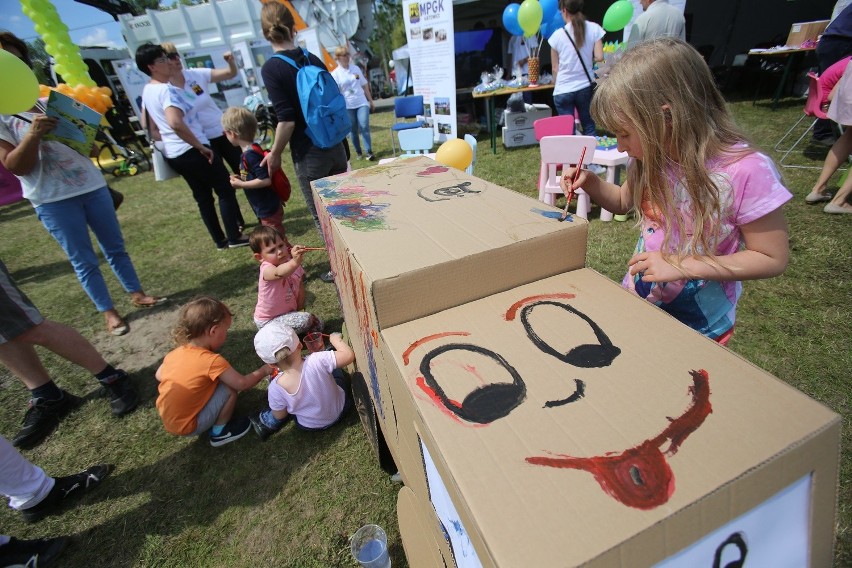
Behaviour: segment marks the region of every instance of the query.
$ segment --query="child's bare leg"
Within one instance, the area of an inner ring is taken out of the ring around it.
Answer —
[[[831,177],[837,170],[848,158],[852,150],[852,129],[847,128],[831,148],[825,160],[823,169],[811,192],[808,197],[814,200],[825,195],[826,186]]]
[[[228,386],[229,394],[228,399],[220,411],[213,426],[224,426],[230,421],[233,415],[237,398],[237,392],[229,387]]]

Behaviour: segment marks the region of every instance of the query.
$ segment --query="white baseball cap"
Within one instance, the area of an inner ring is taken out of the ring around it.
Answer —
[[[276,321],[272,321],[259,330],[254,339],[255,350],[260,359],[269,364],[273,364],[278,363],[274,355],[286,347],[291,353],[295,351],[300,343],[297,335],[293,328]]]

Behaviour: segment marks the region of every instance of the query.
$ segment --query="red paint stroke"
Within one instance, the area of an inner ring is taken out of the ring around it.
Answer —
[[[580,470],[590,472],[605,492],[625,505],[642,510],[649,510],[667,502],[675,490],[674,475],[666,459],[674,455],[688,436],[698,428],[712,411],[708,373],[704,369],[690,372],[694,384],[687,389],[693,399],[686,411],[677,419],[668,418],[671,423],[661,434],[619,454],[609,453],[604,456],[577,458],[561,454],[556,457],[527,457],[526,462],[536,465]],[[665,454],[659,448],[667,439],[672,441]]]
[[[506,321],[513,321],[516,316],[518,310],[528,303],[537,302],[542,300],[559,299],[571,299],[575,298],[575,294],[569,293],[555,293],[551,294],[545,294],[527,297],[516,302],[507,311],[505,317]]]
[[[427,336],[417,340],[410,345],[403,353],[403,361],[406,366],[409,364],[410,358],[409,360],[410,355],[415,349],[428,342],[437,339],[449,336],[469,336],[470,332],[457,331],[459,332],[443,332]]]
[[[432,174],[443,173],[449,171],[448,167],[440,166],[431,166],[417,173],[416,176],[427,176]]]
[[[423,391],[436,407],[449,417],[459,424],[464,424],[458,416],[446,407],[444,403],[437,395],[433,389],[426,384],[424,377],[420,376],[417,376],[416,381],[417,386]],[[454,400],[446,401],[457,408],[461,408],[461,404]]]

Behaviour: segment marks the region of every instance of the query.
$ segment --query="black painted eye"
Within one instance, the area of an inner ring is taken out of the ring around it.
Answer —
[[[713,568],[743,568],[748,552],[748,548],[744,533],[737,532],[730,535],[717,549],[714,556]],[[733,562],[729,562],[722,566],[721,563],[724,550],[731,546],[735,547],[739,553],[739,558]]]
[[[521,310],[520,319],[524,328],[533,344],[545,353],[571,365],[582,368],[596,368],[609,366],[621,352],[620,347],[614,346],[602,329],[590,318],[580,311],[565,303],[553,301],[540,301],[527,305]],[[594,332],[599,344],[585,344],[574,347],[565,353],[556,350],[536,333],[529,320],[530,313],[537,307],[544,305],[551,305],[565,310],[577,316],[586,322]]]
[[[427,353],[420,363],[420,372],[429,388],[433,390],[436,396],[446,408],[463,420],[480,424],[487,424],[506,416],[526,399],[526,385],[517,371],[499,354],[479,346],[470,344],[448,344],[436,348]],[[450,400],[433,375],[431,365],[433,359],[451,351],[467,351],[485,356],[500,365],[512,379],[512,383],[496,382],[477,387],[465,397],[461,404]]]

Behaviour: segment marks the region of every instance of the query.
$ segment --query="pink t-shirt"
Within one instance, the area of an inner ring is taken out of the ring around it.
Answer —
[[[268,402],[271,409],[275,411],[285,410],[298,418],[299,425],[308,428],[323,428],[335,422],[341,414],[345,404],[345,393],[335,381],[332,374],[336,366],[335,351],[321,351],[307,355],[303,363],[299,387],[294,394],[288,393],[278,382],[277,378],[270,382],[268,389]]]
[[[742,237],[740,226],[756,220],[777,209],[793,197],[781,182],[780,175],[771,160],[763,154],[753,152],[730,164],[723,164],[718,161],[709,163],[707,167],[713,180],[719,188],[722,205],[722,215],[718,246],[713,252],[718,258],[734,253],[741,249]],[[743,289],[740,281],[681,280],[665,283],[647,283],[641,281],[641,274],[631,276],[628,272],[623,281],[623,286],[656,305],[690,327],[713,339],[717,338],[733,327],[735,320],[736,305]],[[647,205],[643,203],[644,216],[636,252],[660,251],[665,237],[664,229]],[[687,193],[682,185],[674,184],[674,203],[683,219],[685,230],[691,233],[692,221]],[[680,243],[676,235],[671,235],[669,245],[672,250],[680,250]],[[684,251],[701,255],[704,251]]]
[[[258,286],[258,298],[254,315],[255,320],[267,321],[283,314],[298,311],[298,293],[299,285],[304,274],[304,269],[300,265],[291,275],[286,278],[268,281],[263,278],[263,274],[266,268],[275,268],[271,263],[265,261],[261,262]]]

